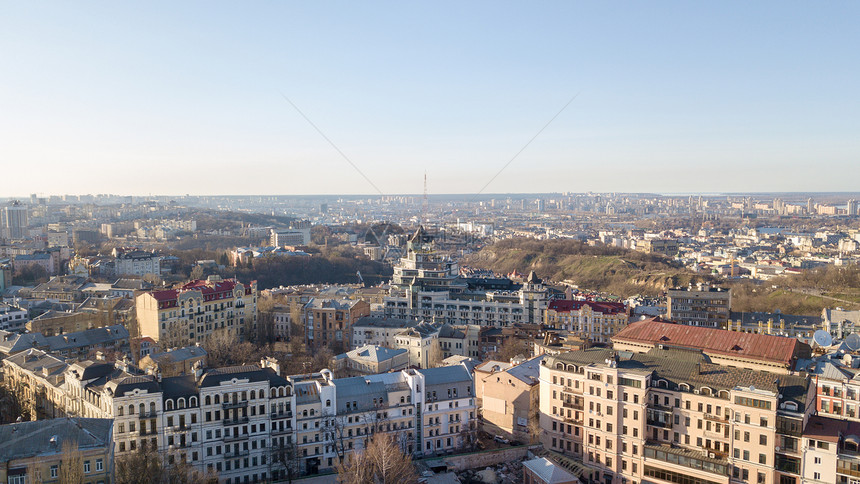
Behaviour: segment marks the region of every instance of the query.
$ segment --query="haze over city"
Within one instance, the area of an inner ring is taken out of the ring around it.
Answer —
[[[178,194],[379,194],[284,98],[288,98],[384,193],[422,193],[424,171],[428,172],[430,193],[474,193],[481,189],[575,95],[573,102],[486,188],[491,192],[645,191],[654,192],[851,191],[860,172],[860,105],[856,89],[860,74],[855,58],[860,36],[855,25],[860,6],[852,2],[817,4],[775,2],[702,4],[663,2],[615,4],[567,2],[301,3],[158,2],[136,3],[6,2],[0,36],[0,61],[4,67],[0,92],[0,157],[20,182],[3,190],[11,195],[63,193]]]
[[[586,2],[190,1],[181,2],[33,1],[0,3],[0,443],[0,484],[342,484],[860,484],[860,74],[860,2]]]

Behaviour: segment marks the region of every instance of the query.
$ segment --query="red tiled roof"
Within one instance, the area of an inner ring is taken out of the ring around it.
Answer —
[[[211,283],[204,280],[194,280],[187,283],[178,289],[170,289],[151,292],[152,296],[159,302],[164,302],[176,300],[181,292],[192,290],[200,291],[205,296],[218,296],[214,299],[218,299],[230,296],[237,283],[233,278],[227,280]],[[245,294],[249,294],[249,288],[246,288]]]
[[[161,302],[166,301],[173,300],[177,298],[178,291],[174,289],[167,289],[169,290],[152,291],[151,294],[157,301]]]
[[[569,300],[554,300],[549,302],[549,309],[561,312],[579,311],[584,305],[588,305],[595,311],[604,314],[615,314],[627,311],[624,303],[604,302]]]
[[[669,345],[700,349],[707,353],[740,357],[771,362],[777,362],[790,366],[804,344],[794,338],[732,331],[683,325],[662,321],[655,318],[632,323],[613,337],[613,342],[627,341],[632,342]]]

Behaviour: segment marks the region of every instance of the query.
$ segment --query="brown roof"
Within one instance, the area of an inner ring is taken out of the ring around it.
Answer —
[[[709,354],[743,357],[747,359],[781,363],[789,367],[795,359],[806,354],[810,351],[808,346],[794,338],[732,331],[727,330],[683,325],[651,319],[630,324],[611,339],[615,342],[631,342],[653,344],[662,344],[700,349]]]

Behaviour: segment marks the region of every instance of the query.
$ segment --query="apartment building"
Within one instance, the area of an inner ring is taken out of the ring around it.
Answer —
[[[486,367],[482,365],[474,370],[478,398],[481,403],[481,413],[484,431],[494,435],[501,434],[514,439],[526,441],[532,440],[533,429],[539,425],[539,375],[541,362],[546,357],[542,355],[513,366],[492,362]]]
[[[545,325],[560,330],[566,330],[574,336],[593,343],[610,343],[612,337],[627,326],[628,320],[627,306],[622,303],[569,300],[554,300],[549,302],[545,315]]]
[[[112,440],[112,419],[61,418],[56,419],[17,423],[0,426],[0,455],[3,461],[0,465],[0,482],[12,484],[45,483],[61,483],[63,477],[61,469],[65,448],[70,446],[79,452],[81,469],[76,469],[86,483],[99,484],[110,483],[113,479],[114,446]]]
[[[312,298],[303,308],[303,318],[306,329],[306,343],[310,349],[315,350],[327,347],[340,351],[347,349],[352,338],[353,326],[358,319],[370,315],[370,305],[364,300],[341,300]]]
[[[480,326],[504,327],[523,322],[536,323],[542,321],[548,298],[547,289],[533,271],[518,289],[512,287],[509,280],[502,290],[493,288],[499,280],[493,279],[468,281],[460,278],[458,264],[449,257],[436,252],[432,237],[421,226],[408,240],[406,254],[395,267],[389,295],[383,298],[383,312],[386,317],[434,320],[451,324],[472,324]]]
[[[354,349],[367,345],[396,349],[405,349],[408,353],[408,365],[425,368],[437,365],[442,360],[452,356],[479,357],[481,352],[480,343],[480,334],[481,328],[475,325],[452,325],[445,323],[397,318],[383,318],[365,317],[357,321],[353,327],[352,344]]]
[[[178,288],[146,292],[136,297],[136,312],[141,335],[152,337],[163,349],[191,345],[197,342],[201,342],[215,331],[222,330],[236,336],[240,341],[245,339],[249,333],[256,330],[257,316],[257,290],[256,281],[244,284],[234,279],[223,280],[217,276],[211,276],[206,280],[193,280]]]
[[[29,320],[28,311],[0,302],[0,330],[7,331],[21,331],[25,329],[25,325]]]
[[[726,329],[731,309],[731,289],[701,285],[696,286],[680,287],[667,290],[668,319],[685,325],[700,326]]]
[[[120,276],[128,276],[130,275],[142,277],[150,274],[157,275],[161,275],[161,258],[157,253],[153,252],[136,249],[120,249],[116,248],[113,250],[115,275]]]
[[[476,410],[472,374],[462,365],[426,370],[411,370],[335,380],[328,369],[312,375],[280,376],[278,364],[268,358],[259,364],[204,370],[197,364],[191,374],[168,377],[138,373],[126,362],[81,361],[70,364],[34,348],[3,360],[8,388],[34,405],[29,414],[42,418],[77,417],[114,419],[113,438],[118,456],[143,448],[158,449],[169,465],[182,460],[200,471],[216,472],[221,482],[234,483],[282,478],[287,474],[285,464],[273,461],[273,455],[285,449],[295,449],[297,471],[310,474],[331,469],[342,459],[348,459],[350,453],[364,446],[369,436],[377,432],[392,432],[405,450],[418,456],[445,454],[474,441]]]
[[[631,482],[722,483],[744,481],[764,484],[801,482],[799,435],[811,413],[812,403],[808,378],[714,364],[699,350],[678,348],[666,349],[656,347],[645,353],[633,353],[604,349],[592,349],[547,357],[541,369],[541,426],[545,433],[542,440],[547,449],[578,458],[589,469],[589,479],[609,483]]]

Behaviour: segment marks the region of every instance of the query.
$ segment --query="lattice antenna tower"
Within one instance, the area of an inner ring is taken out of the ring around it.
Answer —
[[[423,193],[422,208],[422,218],[426,219],[429,209],[428,189],[427,178],[427,174],[425,170],[424,177]]]

